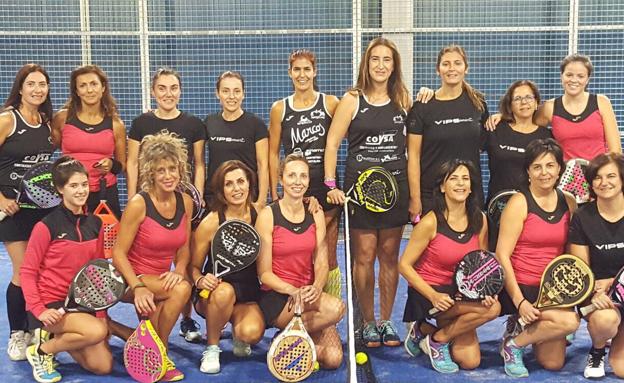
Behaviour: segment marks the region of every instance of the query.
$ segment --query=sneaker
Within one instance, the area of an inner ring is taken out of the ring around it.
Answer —
[[[410,356],[415,357],[420,355],[421,351],[419,347],[419,343],[424,336],[421,332],[419,326],[420,328],[420,322],[411,322],[408,328],[408,335],[404,342],[404,347],[406,351]]]
[[[166,355],[165,365],[166,363],[166,371],[160,381],[165,382],[173,382],[182,380],[185,376],[184,373],[177,369],[173,361]]]
[[[198,343],[202,341],[202,336],[200,332],[200,326],[196,321],[189,317],[190,318],[183,318],[180,324],[180,328],[179,335],[183,337],[188,342],[194,343]]]
[[[218,345],[211,345],[206,348],[202,355],[200,370],[201,372],[211,374],[215,374],[220,372],[220,368],[219,355],[222,352]]]
[[[233,338],[233,354],[238,357],[247,357],[251,355],[251,348],[250,344],[246,343],[235,338]]]
[[[11,332],[7,348],[7,352],[9,357],[12,361],[21,361],[27,359],[26,350],[28,344],[25,338],[25,332],[21,330]]]
[[[37,348],[34,344],[27,347],[26,356],[33,369],[33,376],[36,381],[42,383],[51,383],[61,381],[61,375],[56,371],[52,365],[52,354],[41,355],[37,352]]]
[[[41,344],[42,344],[50,340],[52,334],[46,330],[42,328],[38,328],[33,331],[31,335],[31,339],[28,345],[35,345],[37,349]],[[52,358],[52,365],[54,369],[58,368],[60,364],[54,355]]]
[[[458,371],[460,367],[451,359],[449,343],[438,343],[433,340],[431,335],[428,335],[420,341],[420,346],[424,353],[428,355],[432,366],[435,370],[441,373],[454,373]]]
[[[567,335],[565,339],[566,339],[566,346],[570,346],[573,342],[575,339],[576,332],[574,332],[572,333]]]
[[[385,346],[394,347],[399,346],[401,342],[399,337],[398,332],[394,325],[392,321],[388,320],[380,320],[378,324],[378,332],[380,333],[382,342]]]
[[[380,347],[381,343],[381,338],[376,322],[372,321],[367,323],[364,327],[362,331],[362,338],[365,346],[371,348]]]
[[[593,378],[601,378],[605,376],[604,357],[605,359],[605,349],[596,349],[592,347],[588,355],[587,360],[587,364],[584,370],[584,377],[588,379]]]
[[[504,360],[504,370],[507,375],[515,378],[528,377],[529,373],[524,365],[523,358],[523,354],[524,348],[514,344],[513,339],[504,338],[500,353]]]

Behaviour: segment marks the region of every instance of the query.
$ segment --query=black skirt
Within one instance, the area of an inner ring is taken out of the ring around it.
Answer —
[[[415,289],[411,287],[408,287],[408,296],[404,311],[403,322],[409,322],[426,320],[432,317],[429,312],[433,307],[432,303]],[[431,287],[437,292],[449,294],[451,297],[454,293],[455,289],[453,285],[432,285]]]

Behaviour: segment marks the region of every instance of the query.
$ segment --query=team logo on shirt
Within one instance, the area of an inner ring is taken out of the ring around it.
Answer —
[[[22,162],[24,164],[28,164],[31,165],[27,167],[29,167],[36,163],[44,161],[48,161],[51,155],[50,153],[38,153],[38,154],[30,156],[25,156]]]
[[[174,222],[169,222],[165,225],[167,228],[171,228],[174,224]]]
[[[547,217],[548,222],[549,221],[552,221],[555,217],[555,215],[551,215]]]
[[[367,112],[369,109],[370,108],[366,107],[362,109],[361,108],[360,113],[362,113],[362,114]]]
[[[312,121],[305,116],[303,115],[301,115],[300,119],[297,123],[297,125],[301,125],[312,124]]]
[[[462,234],[458,234],[457,237],[459,240],[463,239],[465,235],[465,233],[460,233]]]
[[[216,136],[218,137],[210,137],[211,141],[219,142],[238,143],[245,143],[245,138],[243,137],[239,138],[227,137]]]
[[[22,129],[16,132],[18,135],[21,135],[27,131],[26,129]]]
[[[57,238],[60,239],[64,239],[67,235],[67,233],[62,233],[58,235]]]
[[[324,119],[325,117],[325,112],[319,109],[318,109],[316,110],[315,110],[310,113],[310,117],[313,119]]]
[[[573,117],[572,120],[574,122],[576,122],[580,120],[582,116],[580,115]]]
[[[293,147],[301,143],[305,142],[309,143],[317,140],[325,135],[325,127],[321,124],[317,124],[315,125],[303,128],[291,128],[291,142]]]
[[[508,145],[500,145],[499,143],[499,149],[509,151],[521,153],[525,153],[525,149],[524,148],[520,148]]]
[[[394,138],[398,131],[394,130],[393,131],[389,131],[383,132],[375,136],[370,136],[366,137],[366,143],[367,145],[376,146],[380,146],[387,143],[392,143],[394,142]]]
[[[473,117],[468,117],[470,118],[453,118],[451,119],[437,120],[433,122],[437,125],[439,125],[458,124],[466,122],[473,122]]]
[[[289,121],[292,120],[293,116],[294,117],[293,115],[289,115],[289,116],[285,118],[285,121]]]
[[[393,117],[393,123],[396,124],[403,124],[404,122],[404,117],[401,115],[397,115]]]
[[[86,127],[85,130],[85,131],[89,132],[94,130],[94,127],[88,126],[90,127]]]
[[[301,226],[295,226],[297,227],[293,227],[293,231],[295,232],[299,232],[301,230]]]
[[[605,250],[620,249],[624,248],[624,242],[618,242],[618,243],[598,244],[595,245],[595,247],[599,250]]]

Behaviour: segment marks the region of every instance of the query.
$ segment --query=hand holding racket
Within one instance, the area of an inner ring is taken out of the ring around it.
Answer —
[[[398,188],[397,183],[393,175],[388,171],[382,167],[374,166],[363,171],[358,177],[356,181],[347,192],[344,196],[344,203],[352,202],[370,211],[379,213],[388,211],[392,209],[398,200]],[[329,196],[326,201],[333,203],[340,200],[341,198],[332,200]]]
[[[19,184],[17,192],[16,201],[20,208],[39,209],[45,209],[54,207],[60,204],[62,200],[52,183],[52,176],[51,174],[52,162],[44,161],[36,164],[27,170]],[[4,211],[0,211],[0,221],[4,220],[8,214]]]
[[[571,255],[564,254],[553,259],[546,267],[541,278],[539,294],[536,302],[533,306],[538,310],[542,310],[554,308],[566,308],[575,306],[583,301],[590,295],[593,290],[594,282],[594,276],[588,265],[579,258]],[[527,323],[521,316],[518,321],[523,328]]]
[[[131,335],[126,342],[123,353],[125,366],[127,371],[132,378],[141,383],[153,383],[161,379],[164,375],[166,371],[166,349],[149,319],[142,319],[136,329]]]
[[[614,306],[621,307],[624,303],[624,267],[619,270],[619,271],[614,278],[610,287],[606,294],[606,296],[610,299]],[[580,313],[585,316],[601,308],[594,303],[591,304],[580,309]]]
[[[590,201],[589,187],[591,186],[585,177],[585,170],[590,162],[584,159],[576,158],[577,159],[572,159],[567,162],[565,170],[561,177],[558,187],[561,190],[569,192],[574,195],[577,203],[584,203]]]
[[[104,310],[113,306],[122,298],[126,291],[127,286],[122,276],[114,267],[111,263],[103,259],[96,259],[88,262],[80,269],[72,281],[69,290],[64,306],[58,309],[59,313],[64,314],[68,312],[92,312]]]
[[[317,358],[315,346],[311,338],[305,329],[301,316],[302,311],[301,306],[301,299],[298,295],[294,300],[295,308],[295,313],[293,318],[284,329],[272,342],[269,350],[267,354],[267,364],[270,371],[278,380],[285,382],[298,382],[304,380],[313,372],[315,363]]]
[[[492,253],[484,250],[476,250],[466,254],[456,266],[453,281],[454,287],[456,291],[454,298],[457,301],[482,301],[489,297],[493,297],[499,294],[504,285],[504,273],[502,267]],[[435,307],[429,310],[429,315],[435,315],[441,311]]]
[[[254,228],[247,223],[239,220],[228,220],[219,226],[211,242],[211,252],[213,268],[212,270],[215,277],[219,278],[226,275],[240,271],[248,267],[254,263],[258,256],[260,248],[260,237]],[[199,294],[201,298],[208,298],[211,291],[203,289]]]

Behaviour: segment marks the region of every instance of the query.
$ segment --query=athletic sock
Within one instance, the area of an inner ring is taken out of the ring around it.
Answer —
[[[22,330],[26,331],[28,328],[25,299],[23,295],[22,288],[10,282],[7,288],[6,294],[7,310],[10,328],[11,332]]]

